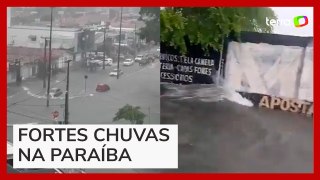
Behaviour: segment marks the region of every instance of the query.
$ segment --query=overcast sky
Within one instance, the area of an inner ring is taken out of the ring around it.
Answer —
[[[303,27],[297,28],[292,25],[293,26],[285,26],[287,25],[282,26],[278,26],[274,27],[274,33],[277,34],[282,34],[300,36],[313,36],[313,8],[311,7],[272,7],[278,18],[279,19],[289,19],[293,21],[294,16],[307,16],[309,21],[308,25],[307,25]]]

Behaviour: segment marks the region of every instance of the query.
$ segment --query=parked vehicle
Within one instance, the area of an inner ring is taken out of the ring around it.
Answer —
[[[103,60],[97,59],[93,59],[95,60],[91,60],[90,62],[98,65],[99,66],[103,66]],[[113,62],[114,61],[110,58],[106,58],[105,61],[105,65],[108,66],[112,66]]]
[[[109,58],[106,58],[105,60],[105,64],[109,66],[112,66],[113,62],[113,59]]]
[[[143,56],[144,55],[137,55],[134,60],[136,61],[134,62],[140,62],[142,60]]]
[[[131,59],[125,59],[125,61],[123,63],[124,66],[130,66],[134,64],[134,61]]]
[[[118,69],[115,69],[108,74],[111,76],[117,76],[118,74]],[[119,76],[123,74],[123,71],[119,69]]]
[[[98,83],[100,84],[97,84],[96,91],[99,92],[106,92],[110,90],[110,87],[106,84],[102,83]]]
[[[51,88],[50,93],[49,93],[52,98],[54,97],[58,97],[63,94],[62,90],[58,88]]]

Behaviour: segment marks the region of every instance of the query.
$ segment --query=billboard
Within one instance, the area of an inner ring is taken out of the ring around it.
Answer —
[[[187,49],[187,53],[183,55],[179,53],[178,49],[161,42],[161,54],[160,58],[161,64],[161,72],[160,77],[162,82],[180,84],[213,84],[218,80],[221,74],[225,86],[238,92],[244,97],[250,100],[255,105],[259,107],[263,107],[307,114],[313,114],[313,37],[302,37],[272,34],[249,32],[241,32],[239,38],[231,35],[224,41],[224,49],[221,53],[212,49],[206,52],[198,45],[190,44],[187,38],[185,38]]]
[[[307,113],[307,109],[311,109],[313,106],[313,37],[300,37],[271,34],[251,33],[242,33],[240,39],[231,39],[228,43],[225,72],[225,82],[231,87],[253,102],[257,106],[263,106],[268,108],[277,109],[288,111]]]

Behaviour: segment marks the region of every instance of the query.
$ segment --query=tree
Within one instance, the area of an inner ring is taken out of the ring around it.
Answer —
[[[160,41],[160,35],[159,37],[160,31],[160,8],[141,8],[139,13],[140,15],[140,16],[139,20],[144,22],[145,23],[145,27],[141,28],[139,33],[137,34],[139,35],[141,39],[145,39],[147,43],[148,42],[155,41],[153,42],[159,43]]]
[[[142,112],[140,111],[140,107],[138,106],[134,107],[128,104],[123,107],[119,109],[119,110],[116,114],[116,115],[113,119],[114,122],[120,120],[120,119],[124,119],[128,121],[130,121],[131,124],[143,124],[143,121],[146,115]]]
[[[203,49],[208,50],[209,47],[217,50],[221,50],[223,42],[223,39],[233,33],[238,36],[241,31],[249,31],[269,33],[272,32],[272,26],[268,26],[266,23],[266,16],[270,19],[278,19],[271,8],[229,8],[215,7],[213,8],[168,8],[162,9],[160,13],[161,27],[160,37],[161,41],[180,50],[183,55],[186,51],[185,37],[188,37],[191,44],[200,44]]]

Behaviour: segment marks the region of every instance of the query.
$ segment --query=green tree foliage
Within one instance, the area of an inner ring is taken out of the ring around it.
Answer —
[[[212,8],[166,8],[161,10],[160,15],[161,33],[160,31],[161,42],[162,42],[180,49],[181,53],[186,53],[186,47],[184,37],[188,36],[189,39],[192,44],[200,44],[205,49],[211,47],[217,50],[221,50],[222,46],[222,40],[232,32],[234,32],[237,36],[242,31],[249,31],[269,33],[272,32],[272,26],[266,25],[266,17],[276,19],[275,14],[271,8],[229,8],[216,7]]]
[[[116,114],[116,115],[113,119],[114,122],[120,120],[120,119],[124,119],[128,121],[130,121],[131,124],[143,124],[144,118],[147,116],[142,112],[140,111],[140,107],[138,106],[135,107],[127,104],[123,107],[119,109],[119,110]]]
[[[153,41],[157,43],[161,42],[160,41],[160,35],[159,37],[160,31],[160,8],[156,7],[157,8],[141,8],[139,13],[140,15],[140,16],[139,20],[144,22],[145,23],[145,27],[141,28],[139,33],[138,33],[141,39],[145,39],[148,42]]]

